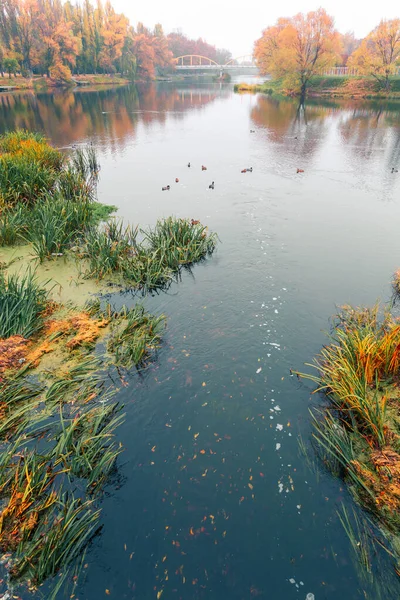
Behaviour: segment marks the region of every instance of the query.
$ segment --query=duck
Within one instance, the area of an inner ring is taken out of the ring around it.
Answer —
[[[391,173],[396,173],[399,171],[393,167],[392,168]]]
[[[203,165],[202,165],[201,169],[202,167],[202,171],[208,170],[207,169],[207,167]]]
[[[297,168],[297,173],[304,173],[304,170],[302,169]]]
[[[253,171],[253,167],[249,167],[251,168],[247,168],[246,171],[248,172],[252,172]]]
[[[250,130],[250,133],[255,133],[255,130]]]
[[[198,220],[191,219],[191,224],[192,226],[200,224],[200,221]]]
[[[209,185],[209,189],[214,189],[214,181]]]
[[[175,182],[178,183],[179,183],[179,178],[175,178]]]
[[[170,185],[166,185],[168,186],[162,187],[162,191],[169,191],[170,189]]]
[[[190,168],[191,167],[191,163],[189,161],[187,166]]]

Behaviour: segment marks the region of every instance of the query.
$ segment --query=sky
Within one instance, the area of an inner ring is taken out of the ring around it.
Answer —
[[[277,18],[315,10],[321,6],[334,17],[337,29],[342,32],[353,31],[357,37],[363,37],[377,25],[382,18],[400,18],[400,5],[393,0],[382,0],[375,2],[364,0],[326,0],[322,5],[312,0],[302,0],[301,3],[295,0],[283,0],[272,2],[257,0],[194,0],[112,0],[112,4],[117,11],[125,14],[134,26],[140,21],[151,28],[159,21],[167,33],[178,29],[190,37],[195,38],[201,37],[211,44],[230,50],[235,57],[252,53],[254,41],[259,38],[264,28],[275,23]]]

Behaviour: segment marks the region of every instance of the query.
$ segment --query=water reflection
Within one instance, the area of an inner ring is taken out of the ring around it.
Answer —
[[[115,149],[124,147],[126,139],[134,134],[139,121],[148,126],[154,122],[165,123],[168,115],[176,119],[182,119],[185,112],[189,110],[199,110],[219,98],[226,96],[230,91],[226,88],[209,88],[173,87],[150,85],[138,88],[131,86],[116,88],[85,88],[77,90],[57,91],[53,93],[8,93],[0,94],[0,132],[20,128],[31,130],[40,130],[58,146],[69,144],[96,136],[99,146]]]

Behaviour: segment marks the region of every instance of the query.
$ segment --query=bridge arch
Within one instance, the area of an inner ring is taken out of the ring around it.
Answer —
[[[200,64],[197,66],[201,66],[203,59],[205,62],[206,60],[208,65],[216,65],[214,66],[220,67],[220,65],[215,61],[214,60],[204,56],[200,55],[185,55],[174,58],[174,60],[179,66],[179,61],[181,61],[180,66],[193,66],[193,59],[200,59]],[[188,59],[190,60],[190,64],[189,65],[185,65],[184,63],[184,59]]]
[[[237,61],[245,59],[251,59],[247,62],[251,62],[252,64],[256,64],[255,63],[253,55],[249,54],[251,55],[244,55],[234,58],[230,59],[227,63],[223,65],[225,67],[230,65],[234,65]]]

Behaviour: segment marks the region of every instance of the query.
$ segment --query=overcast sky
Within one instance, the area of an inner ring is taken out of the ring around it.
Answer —
[[[196,0],[112,0],[112,4],[118,12],[124,12],[134,26],[139,21],[152,28],[157,21],[162,24],[166,33],[179,29],[190,37],[201,37],[211,44],[229,49],[234,57],[251,53],[254,41],[260,36],[262,29],[272,24],[281,16],[291,16],[299,12],[306,12],[317,9],[320,5],[310,0],[299,2],[292,0],[283,0],[272,2],[257,0]],[[382,18],[394,18],[400,16],[400,4],[392,0],[382,0],[375,2],[364,0],[325,0],[322,5],[335,19],[337,28],[342,32],[353,31],[357,37],[363,37],[378,24]]]

